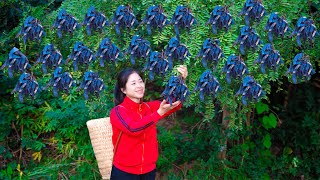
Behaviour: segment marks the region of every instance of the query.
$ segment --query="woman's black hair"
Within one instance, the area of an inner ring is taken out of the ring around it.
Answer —
[[[115,106],[116,106],[122,103],[126,95],[121,91],[121,88],[125,89],[126,84],[130,75],[134,73],[135,73],[139,74],[140,73],[136,70],[132,68],[127,68],[118,73],[117,80],[114,91],[114,102]]]

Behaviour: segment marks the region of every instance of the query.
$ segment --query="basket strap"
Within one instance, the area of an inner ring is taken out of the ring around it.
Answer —
[[[115,155],[117,151],[118,145],[123,132],[124,131],[120,131],[120,132],[117,139],[115,146],[113,157],[112,162],[115,160],[114,159]],[[119,106],[121,106],[120,104]],[[123,105],[122,107],[124,107]],[[113,163],[112,163],[112,164],[113,164]]]
[[[122,130],[118,136],[115,146],[114,155],[113,156],[113,160],[111,161],[114,161],[114,157],[117,151],[117,149],[120,139],[122,135],[123,131]]]

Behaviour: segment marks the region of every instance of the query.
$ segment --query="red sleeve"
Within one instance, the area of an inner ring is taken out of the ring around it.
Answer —
[[[141,119],[136,119],[129,114],[126,109],[122,107],[116,106],[111,111],[110,116],[110,120],[111,124],[125,133],[132,135],[139,135],[145,129],[158,122],[162,117],[155,111],[150,115],[145,116]]]
[[[148,104],[152,110],[154,112],[155,112],[159,109],[161,102],[162,101],[151,101],[153,102],[148,102]],[[178,106],[164,114],[165,115],[162,115],[160,119],[161,119],[168,116],[169,115],[178,110],[182,107],[182,103],[181,102]]]

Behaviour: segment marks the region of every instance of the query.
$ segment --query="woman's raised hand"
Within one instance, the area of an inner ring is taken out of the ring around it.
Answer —
[[[184,81],[188,75],[188,71],[186,66],[184,65],[180,65],[177,69],[183,79]]]
[[[173,103],[172,102],[172,107],[169,103],[168,105],[166,100],[163,100],[160,105],[159,110],[158,108],[157,112],[160,116],[164,115],[164,114],[178,106],[181,102],[182,101],[177,101]]]
[[[177,101],[171,104],[173,105],[167,104],[166,100],[163,100],[160,105],[159,109],[157,110],[158,114],[162,116],[163,115],[169,111],[177,107],[181,102],[182,101]],[[188,75],[188,71],[186,66],[184,65],[179,65],[179,67],[177,67],[177,70],[180,74],[183,79],[184,81]]]

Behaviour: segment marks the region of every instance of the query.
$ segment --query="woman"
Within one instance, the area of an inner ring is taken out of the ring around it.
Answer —
[[[154,180],[156,173],[156,162],[158,158],[158,148],[156,124],[159,120],[165,117],[181,108],[181,102],[179,101],[174,102],[171,107],[165,100],[161,101],[143,102],[143,98],[145,90],[145,85],[138,72],[133,69],[125,69],[119,73],[114,92],[114,100],[115,106],[111,111],[110,116],[113,132],[114,157],[111,175],[111,180],[141,179]],[[181,65],[177,69],[184,80],[188,74],[187,68]]]

